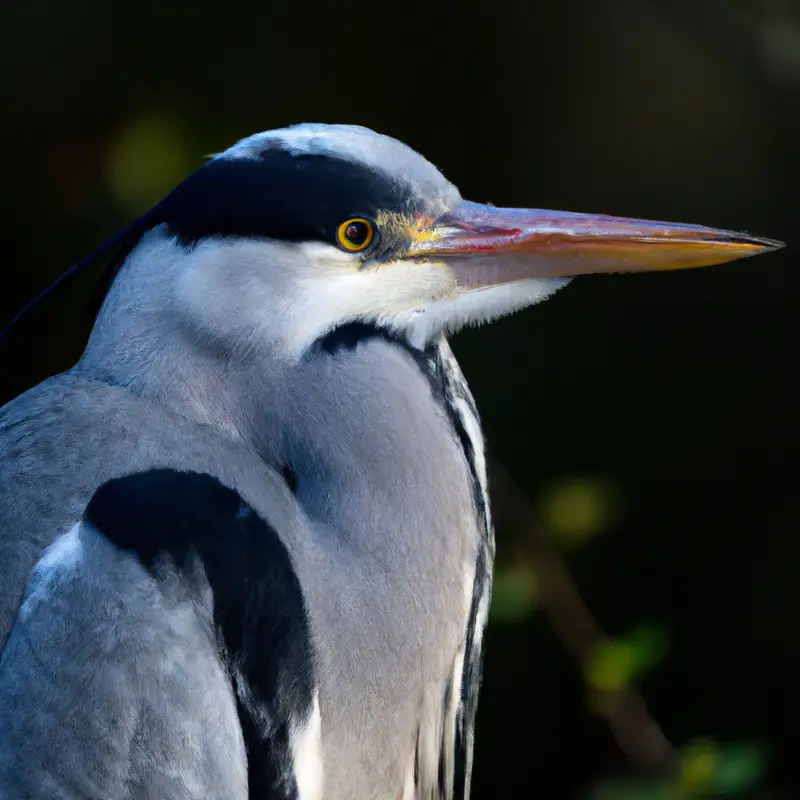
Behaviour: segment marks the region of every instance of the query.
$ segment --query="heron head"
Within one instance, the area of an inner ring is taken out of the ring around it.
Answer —
[[[205,163],[144,218],[147,232],[130,258],[146,254],[180,266],[172,290],[177,312],[209,334],[269,340],[289,357],[299,357],[308,347],[338,327],[354,321],[383,326],[421,347],[441,334],[494,319],[543,300],[578,274],[681,269],[722,263],[778,248],[779,242],[700,226],[533,209],[500,208],[464,200],[457,189],[428,160],[397,140],[355,126],[308,124],[252,135]]]

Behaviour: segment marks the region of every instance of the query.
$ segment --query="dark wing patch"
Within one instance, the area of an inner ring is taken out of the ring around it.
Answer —
[[[248,756],[249,796],[252,800],[287,800],[299,797],[292,762],[289,736],[291,723],[304,723],[313,711],[313,656],[309,626],[301,588],[287,551],[274,529],[245,504],[239,495],[208,475],[167,470],[155,470],[109,481],[97,490],[86,510],[85,519],[121,549],[134,552],[156,580],[165,579],[165,565],[194,580],[193,564],[200,559],[213,595],[215,625],[221,652],[234,684],[240,721]]]

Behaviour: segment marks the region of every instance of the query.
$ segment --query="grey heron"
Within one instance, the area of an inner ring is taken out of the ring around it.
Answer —
[[[483,439],[476,405],[446,340],[451,333],[537,304],[581,273],[693,268],[770,251],[780,243],[705,227],[542,210],[508,209],[466,201],[432,164],[397,140],[354,126],[306,124],[250,136],[213,158],[103,249],[111,284],[80,362],[15,399],[0,412],[0,798],[297,798],[301,800],[413,800],[469,797],[475,717],[494,554]]]

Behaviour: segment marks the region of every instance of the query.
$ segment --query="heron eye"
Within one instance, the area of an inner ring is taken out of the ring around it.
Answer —
[[[350,252],[357,252],[365,250],[373,242],[375,234],[375,229],[373,223],[364,218],[353,218],[347,220],[340,224],[337,230],[337,240],[340,247]]]

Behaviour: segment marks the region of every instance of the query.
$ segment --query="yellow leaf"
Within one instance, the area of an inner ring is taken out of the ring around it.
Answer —
[[[594,477],[572,477],[558,480],[545,487],[539,496],[538,508],[544,523],[563,544],[574,545],[580,544],[596,536],[614,525],[619,518],[622,506],[622,498],[620,489],[614,482],[607,479]]]
[[[189,173],[189,158],[176,120],[168,114],[152,112],[141,117],[124,129],[112,144],[106,166],[106,174],[111,194],[127,213],[141,213],[161,199]]]
[[[681,755],[680,774],[681,785],[693,792],[699,792],[710,791],[714,788],[719,758],[718,748],[710,741],[698,741],[686,747]]]

